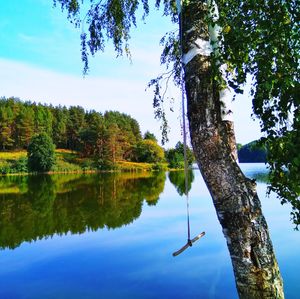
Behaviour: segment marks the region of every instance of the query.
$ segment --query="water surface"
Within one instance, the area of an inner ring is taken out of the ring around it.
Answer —
[[[232,268],[225,241],[208,192],[198,171],[196,170],[189,175],[192,182],[190,188],[190,212],[192,236],[204,231],[206,235],[183,253],[175,258],[171,254],[185,244],[187,237],[186,214],[186,203],[184,195],[183,173],[133,174],[56,175],[52,176],[4,177],[0,179],[0,298],[124,298],[237,298]],[[256,177],[258,181],[258,188],[285,284],[286,298],[297,298],[300,291],[297,272],[300,265],[300,258],[297,253],[300,245],[299,232],[295,232],[289,218],[289,208],[280,204],[273,194],[270,198],[265,198],[264,164],[241,164],[248,176]]]

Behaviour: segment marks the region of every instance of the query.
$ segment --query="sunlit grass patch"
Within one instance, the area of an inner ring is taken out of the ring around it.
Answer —
[[[85,158],[80,157],[79,153],[75,151],[68,150],[62,149],[56,149],[55,154],[56,152],[56,162],[52,169],[53,172],[70,172],[83,171],[96,170],[93,166],[93,162],[91,159]]]
[[[57,172],[61,172],[65,173],[69,172],[92,172],[99,171],[94,160],[91,158],[81,157],[79,152],[63,149],[55,149],[55,163],[52,168],[50,172],[52,173]],[[24,149],[19,151],[5,152],[0,152],[0,174],[6,175],[7,174],[21,174],[28,173],[27,162],[27,153]],[[123,161],[116,161],[118,162],[111,167],[113,168],[108,171],[127,172],[141,172],[162,171],[167,170],[167,163],[155,163],[157,164]]]
[[[151,171],[152,167],[153,166],[149,163],[140,163],[124,161],[118,161],[117,164],[118,169],[122,171]]]
[[[117,165],[118,170],[123,171],[153,171],[166,170],[167,168],[167,164],[165,163],[158,163],[154,164],[150,163],[132,162],[124,161],[119,161],[118,160]]]
[[[82,169],[79,165],[73,164],[69,162],[65,161],[62,159],[57,158],[55,163],[51,170],[51,172],[67,172],[78,171],[82,171]]]
[[[55,152],[57,153],[68,154],[66,153],[73,154],[78,154],[76,152],[68,149],[56,149]]]
[[[17,160],[19,159],[27,156],[27,151],[23,150],[19,151],[7,152],[0,152],[0,160]]]

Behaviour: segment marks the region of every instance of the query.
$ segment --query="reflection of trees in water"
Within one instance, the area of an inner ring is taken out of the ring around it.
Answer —
[[[9,194],[14,194],[18,193],[20,194],[28,192],[28,180],[29,176],[1,176],[0,181],[0,197],[1,199],[5,199]]]
[[[82,233],[88,230],[95,230],[105,227],[113,229],[129,223],[140,216],[144,199],[150,205],[155,205],[159,199],[159,195],[163,191],[165,182],[165,173],[145,174],[113,174],[85,175],[66,175],[17,177],[9,177],[1,178],[0,182],[0,248],[15,248],[25,241],[32,241],[57,234],[76,233]],[[9,186],[9,188],[1,190],[1,186]]]
[[[168,176],[170,181],[175,187],[179,195],[181,196],[185,194],[186,194],[185,185],[185,175],[184,171],[171,171],[173,172],[169,172],[169,176]],[[193,170],[189,170],[188,173],[188,191],[190,191],[194,180],[194,175]]]

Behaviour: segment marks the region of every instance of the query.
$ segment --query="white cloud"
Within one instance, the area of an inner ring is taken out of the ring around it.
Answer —
[[[0,96],[10,97],[11,96],[18,97],[22,100],[26,100],[56,105],[79,105],[87,109],[93,109],[100,112],[108,110],[115,110],[129,114],[139,122],[143,132],[148,130],[156,134],[159,140],[160,136],[159,123],[153,118],[152,95],[151,91],[145,91],[146,83],[144,79],[132,79],[132,77],[121,79],[88,76],[85,78],[78,76],[68,75],[62,74],[47,70],[42,69],[26,64],[13,61],[0,59]],[[172,129],[171,142],[170,146],[174,145],[181,138],[180,134],[179,123],[176,119],[176,115],[172,115],[170,120]]]
[[[31,65],[8,60],[0,59],[0,96],[8,97],[13,96],[18,97],[22,100],[27,100],[56,105],[79,105],[87,109],[93,109],[100,112],[108,110],[115,110],[129,114],[139,122],[142,132],[148,130],[152,132],[160,139],[161,134],[159,129],[160,125],[154,118],[152,104],[152,94],[150,90],[145,91],[147,81],[141,73],[141,69],[138,67],[139,71],[132,70],[124,79],[119,76],[116,78],[89,76],[85,78],[78,76],[62,74],[56,72],[38,68]],[[251,101],[245,96],[237,99],[233,104],[234,115],[237,141],[244,144],[260,137],[258,121],[254,122],[250,117],[251,111]],[[169,124],[171,128],[170,142],[167,146],[174,146],[178,140],[182,140],[180,125],[180,106],[179,101],[175,105],[175,113],[168,113]],[[170,87],[169,94],[170,97],[180,98],[177,91]],[[150,53],[148,62],[153,58]]]

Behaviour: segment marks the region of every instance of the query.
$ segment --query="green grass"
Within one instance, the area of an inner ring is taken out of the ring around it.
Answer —
[[[134,172],[139,171],[137,172],[146,171],[146,172],[153,171],[164,171],[168,169],[167,164],[168,163],[154,163],[156,164],[148,163],[135,162],[123,161],[118,161],[116,167],[117,170],[121,171]]]
[[[69,151],[71,150],[65,150],[59,149],[55,151],[56,157],[56,162],[54,166],[52,168],[52,172],[76,172],[83,171],[82,166],[79,162],[78,159],[79,157],[77,152]]]
[[[56,161],[50,172],[51,173],[59,173],[94,172],[98,171],[94,164],[93,160],[88,158],[84,158],[80,157],[79,153],[74,151],[61,149],[55,150]],[[0,152],[0,174],[22,174],[28,173],[27,166],[27,152],[23,150],[19,151],[5,152]],[[124,161],[118,161],[112,171],[133,172],[146,172],[163,170],[167,170],[167,163],[159,163],[155,164],[147,163],[139,163]]]
[[[0,152],[0,174],[21,173],[27,172],[27,152],[25,151],[13,151],[11,152]]]
[[[117,168],[122,171],[151,171],[152,169],[152,164],[148,163],[140,163],[132,162],[122,161],[118,161],[117,164]]]
[[[13,161],[14,160],[18,160],[19,158],[23,158],[27,156],[27,152],[24,150],[19,150],[21,151],[4,152],[0,152],[0,161],[5,160],[9,160]]]

